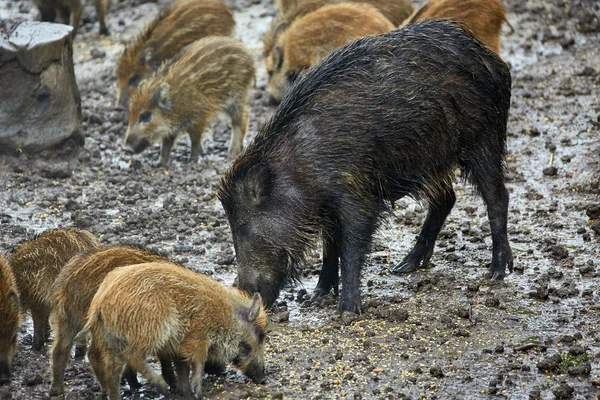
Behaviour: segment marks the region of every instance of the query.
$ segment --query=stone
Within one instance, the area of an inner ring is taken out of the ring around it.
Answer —
[[[45,150],[56,150],[69,151],[84,145],[82,125],[81,100],[74,73],[71,32],[73,28],[67,25],[39,22],[4,20],[0,22],[0,112],[0,153],[19,155],[20,153],[35,154]]]

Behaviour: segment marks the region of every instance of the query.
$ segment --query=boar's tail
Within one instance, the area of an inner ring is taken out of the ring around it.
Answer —
[[[96,320],[98,324],[99,325],[103,325],[103,318],[100,311],[99,311],[94,315],[88,315],[88,319],[85,325],[82,330],[78,333],[74,339],[76,341],[80,339],[86,338],[89,334],[91,330],[92,325]]]
[[[511,33],[514,33],[515,31],[514,27],[512,25],[509,21],[507,17],[505,15],[504,17],[504,21],[508,26],[511,30]]]

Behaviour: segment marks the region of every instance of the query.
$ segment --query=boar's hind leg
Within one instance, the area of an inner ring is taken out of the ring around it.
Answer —
[[[173,368],[173,362],[170,357],[165,357],[159,356],[161,367],[161,373],[168,385],[171,389],[175,389],[177,386],[177,379],[175,375],[175,372]]]
[[[449,185],[444,192],[435,200],[431,202],[427,216],[416,243],[412,250],[409,253],[394,269],[394,273],[408,273],[427,266],[432,255],[437,237],[447,216],[450,212],[455,203],[456,197],[454,191]]]
[[[136,390],[142,387],[137,378],[137,371],[129,366],[128,364],[123,371],[123,373],[121,377],[121,383],[127,382],[131,390]]]
[[[41,350],[43,346],[46,341],[46,335],[49,334],[48,319],[49,317],[44,311],[31,309],[31,311],[34,328],[33,344],[32,348],[37,351]]]
[[[59,321],[59,323],[53,322],[53,326],[56,328],[56,335],[51,350],[51,357],[52,379],[51,387],[49,392],[50,396],[58,396],[64,393],[64,378],[66,365],[70,356],[70,352],[73,344],[73,339],[77,333],[73,326],[66,321]]]
[[[147,363],[145,355],[132,349],[129,349],[124,352],[124,356],[129,366],[140,373],[152,386],[156,390],[165,396],[168,395],[167,384],[165,380],[162,376],[155,372],[153,368]]]
[[[106,14],[108,10],[109,0],[95,0],[94,2],[98,19],[100,25],[100,29],[99,31],[100,35],[109,35],[109,31],[106,25],[105,18],[106,20]]]
[[[340,239],[339,243],[342,290],[340,296],[339,309],[340,313],[348,312],[355,313],[361,313],[360,286],[360,273],[371,244],[372,237],[377,227],[378,219],[384,205],[373,201],[370,205],[364,204],[364,200],[358,199],[354,201],[346,201],[340,210],[343,217],[340,220]]]
[[[73,7],[70,11],[70,17],[69,24],[73,27],[73,31],[72,36],[75,37],[75,34],[76,35],[81,18],[82,8],[82,4],[80,1],[77,1],[73,2]]]
[[[513,273],[513,258],[511,249],[508,241],[507,228],[507,219],[509,199],[509,195],[502,180],[502,174],[485,175],[474,173],[474,177],[477,188],[481,194],[486,204],[489,218],[493,244],[492,267],[492,280],[498,280],[503,279],[506,274],[506,266],[508,265],[509,271]],[[493,177],[499,177],[494,180]]]
[[[178,385],[177,390],[178,394],[187,398],[192,397],[192,391],[190,381],[190,364],[180,359],[176,359],[175,362],[175,366],[177,373],[177,379]]]
[[[324,234],[323,239],[323,262],[318,283],[313,293],[311,300],[313,301],[328,294],[333,288],[336,297],[339,293],[339,248],[335,238],[328,234]]]
[[[196,163],[200,156],[204,156],[204,151],[202,147],[202,135],[205,127],[203,122],[202,124],[203,125],[190,133],[191,147],[191,152],[189,160],[192,163]]]
[[[93,339],[88,351],[88,356],[91,365],[104,393],[108,396],[109,400],[120,400],[120,377],[123,370],[124,364],[119,358],[106,349],[102,350],[98,348],[94,340]]]

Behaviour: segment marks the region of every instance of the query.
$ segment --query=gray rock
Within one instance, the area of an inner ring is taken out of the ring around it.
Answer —
[[[67,25],[38,22],[19,22],[5,20],[0,23],[0,98],[0,152],[9,154],[34,153],[49,149],[72,148],[83,145],[84,138],[82,132],[81,99],[74,75],[72,41],[70,35],[73,27]]]

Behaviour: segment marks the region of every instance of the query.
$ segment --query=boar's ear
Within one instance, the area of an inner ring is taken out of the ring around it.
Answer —
[[[248,172],[248,184],[247,188],[249,197],[253,204],[257,206],[263,203],[270,190],[271,178],[267,165],[263,163],[252,166]]]
[[[156,59],[154,52],[154,50],[150,48],[148,48],[144,50],[142,57],[142,62],[147,69],[151,71],[154,71],[160,66]]]
[[[272,54],[272,67],[276,70],[281,70],[281,69],[283,65],[284,55],[283,49],[281,46],[277,46],[273,49]]]
[[[274,36],[278,36],[280,34],[288,27],[289,23],[286,21],[282,21],[275,27],[274,32]]]
[[[161,110],[163,111],[167,111],[171,109],[171,102],[169,98],[169,88],[168,84],[164,83],[159,86],[159,87],[155,92],[153,98],[153,104]]]

